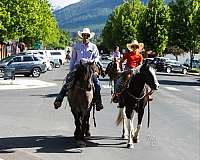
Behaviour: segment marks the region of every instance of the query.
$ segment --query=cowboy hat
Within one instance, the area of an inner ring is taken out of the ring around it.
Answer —
[[[137,40],[135,40],[132,42],[127,44],[127,48],[131,51],[134,50],[130,47],[134,46],[138,46],[136,47],[139,48],[139,44]]]
[[[90,29],[88,28],[83,28],[83,31],[78,31],[78,33],[79,37],[83,38],[82,34],[89,34],[90,35],[89,39],[93,38],[95,34],[94,32],[90,32]]]

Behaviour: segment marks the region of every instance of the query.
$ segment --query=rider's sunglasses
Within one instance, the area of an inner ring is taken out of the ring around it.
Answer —
[[[89,38],[90,36],[90,34],[82,34],[83,37],[85,37]]]
[[[131,48],[138,48],[138,46],[136,45],[132,45]]]

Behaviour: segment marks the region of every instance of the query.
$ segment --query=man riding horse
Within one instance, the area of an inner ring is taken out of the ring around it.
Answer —
[[[83,28],[83,31],[78,31],[78,35],[82,38],[82,43],[75,44],[72,50],[72,55],[70,61],[70,73],[67,75],[65,84],[63,86],[54,103],[54,105],[56,109],[60,107],[62,103],[64,97],[68,91],[71,86],[72,88],[74,81],[74,77],[76,70],[77,66],[80,64],[80,60],[82,63],[95,62],[96,62],[102,70],[102,66],[99,60],[99,52],[97,46],[89,41],[95,34],[94,32],[90,32],[90,29],[88,28]],[[99,111],[103,109],[103,108],[100,91],[101,90],[100,83],[98,79],[98,75],[99,76],[96,72],[93,77],[93,81],[95,89],[95,96],[96,110]]]

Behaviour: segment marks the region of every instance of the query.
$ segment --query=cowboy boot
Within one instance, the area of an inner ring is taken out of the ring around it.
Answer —
[[[61,107],[63,100],[68,91],[68,88],[66,83],[65,83],[62,88],[60,92],[57,96],[54,102],[54,108],[57,109],[60,107]]]
[[[103,109],[103,106],[102,102],[101,95],[97,93],[95,93],[95,98],[96,96],[95,100],[96,98],[96,111],[99,111]]]

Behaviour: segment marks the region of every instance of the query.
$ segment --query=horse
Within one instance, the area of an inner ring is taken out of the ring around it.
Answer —
[[[107,74],[109,78],[109,84],[111,87],[111,95],[113,95],[113,93],[115,92],[118,78],[119,78],[121,73],[120,74],[119,69],[120,63],[115,59],[109,63],[106,68],[105,72],[106,76]],[[126,127],[126,121],[127,119],[125,114],[125,110],[123,108],[119,108],[119,113],[121,118],[122,115],[123,119],[122,134],[122,138],[125,139],[126,139],[127,135],[128,135]],[[114,84],[114,92],[113,91],[113,82]]]
[[[111,96],[114,92],[116,88],[117,78],[118,80],[119,74],[119,70],[120,70],[119,66],[119,62],[115,59],[113,60],[109,63],[108,64],[105,71],[105,74],[109,76],[109,84],[111,87]],[[114,91],[113,90],[113,81],[114,83]]]
[[[68,98],[69,106],[71,107],[71,111],[74,117],[75,125],[75,129],[74,136],[78,143],[79,143],[80,147],[82,147],[86,146],[85,139],[85,137],[92,135],[90,134],[89,125],[90,111],[94,105],[93,100],[94,89],[93,84],[93,76],[95,72],[98,72],[98,68],[94,62],[93,63],[89,63],[83,64],[80,62],[80,64],[77,69],[75,73],[75,78],[73,86],[68,92]]]
[[[128,85],[120,95],[123,100],[121,105],[123,105],[125,109],[121,109],[118,116],[116,122],[118,126],[124,119],[124,114],[125,114],[127,118],[128,138],[127,144],[127,148],[134,148],[133,142],[134,143],[138,143],[139,141],[139,133],[141,126],[145,107],[147,104],[149,95],[153,93],[153,91],[158,89],[159,85],[154,68],[148,64],[144,63],[136,68],[134,71],[130,71],[124,72],[125,76],[129,76],[131,72],[131,76]],[[135,114],[136,113],[138,114],[138,118],[137,127],[135,131],[134,129],[133,122]],[[146,89],[150,87],[150,92]],[[148,124],[149,126],[149,122],[148,120]],[[149,87],[146,86],[148,85]]]

